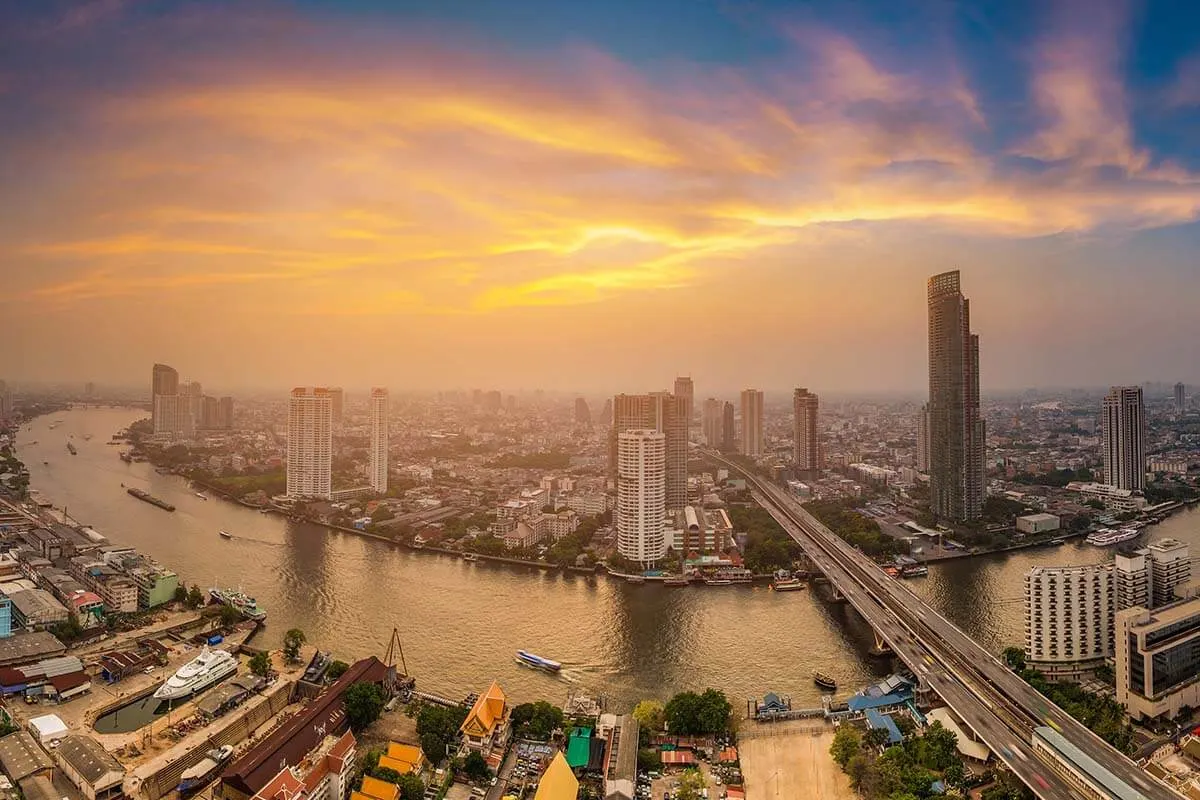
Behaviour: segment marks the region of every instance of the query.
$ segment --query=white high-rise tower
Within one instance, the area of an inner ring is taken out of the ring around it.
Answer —
[[[626,558],[644,564],[650,564],[664,557],[668,548],[665,532],[666,498],[666,457],[667,437],[664,433],[645,429],[624,431],[617,435],[617,469],[618,473],[616,514],[617,544],[619,553]]]
[[[372,490],[381,494],[386,493],[388,481],[388,447],[389,441],[388,418],[388,390],[384,388],[372,388],[370,395],[370,425],[369,480]]]
[[[1145,417],[1142,388],[1138,386],[1113,386],[1102,402],[1104,467],[1106,483],[1121,489],[1140,490],[1144,487],[1145,471]]]
[[[286,475],[287,496],[326,499],[331,495],[332,436],[332,400],[330,391],[325,388],[299,387],[292,390],[289,401]]]

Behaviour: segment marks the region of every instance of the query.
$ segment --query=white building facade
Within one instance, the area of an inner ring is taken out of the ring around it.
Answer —
[[[1101,665],[1112,652],[1114,601],[1112,564],[1097,564],[1078,567],[1035,567],[1025,575],[1025,656],[1028,663],[1047,674],[1051,679],[1073,677],[1087,673]]]
[[[368,475],[370,488],[380,494],[386,493],[388,484],[388,455],[389,433],[388,421],[389,405],[389,397],[387,388],[373,388],[370,393],[369,406],[370,428],[370,441]]]
[[[666,523],[666,435],[652,430],[631,430],[618,433],[617,462],[618,479],[617,484],[616,524],[618,552],[625,558],[644,564],[652,563],[666,556],[668,545],[665,533]]]
[[[287,496],[292,497],[327,499],[331,496],[332,438],[332,398],[329,390],[321,387],[299,387],[292,390],[289,400],[286,476]]]

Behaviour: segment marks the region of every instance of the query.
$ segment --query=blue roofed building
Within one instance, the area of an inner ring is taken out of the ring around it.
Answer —
[[[848,699],[847,706],[852,712],[863,712],[869,709],[879,709],[902,706],[912,701],[914,687],[911,681],[899,675],[893,675],[877,683],[867,687]]]
[[[866,709],[865,714],[868,725],[873,729],[882,729],[888,731],[889,741],[889,745],[900,744],[903,740],[903,736],[895,722],[891,717],[880,712],[874,709]]]

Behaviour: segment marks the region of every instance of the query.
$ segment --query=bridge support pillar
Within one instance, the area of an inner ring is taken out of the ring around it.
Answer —
[[[872,654],[878,656],[891,655],[892,651],[890,647],[887,643],[881,636],[878,631],[873,631],[874,635],[874,645],[872,649]]]
[[[836,585],[831,582],[832,594],[831,601],[838,603],[847,602],[846,597],[840,591]]]

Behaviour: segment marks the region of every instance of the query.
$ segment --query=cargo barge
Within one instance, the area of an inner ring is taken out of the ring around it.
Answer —
[[[128,488],[127,493],[138,499],[156,506],[164,510],[171,512],[176,511],[175,506],[148,493],[140,489],[134,488]]]

